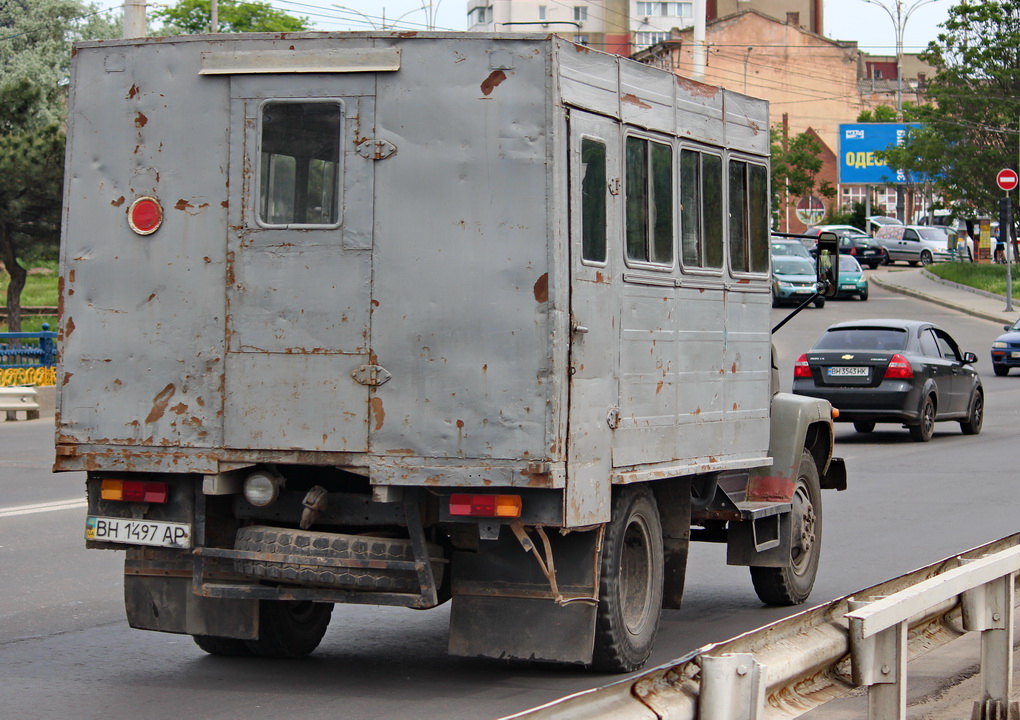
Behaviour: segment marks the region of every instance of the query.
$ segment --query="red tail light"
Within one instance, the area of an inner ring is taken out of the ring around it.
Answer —
[[[857,253],[857,248],[855,247],[851,247],[850,250],[849,254],[852,255],[856,255]]]
[[[522,504],[520,496],[512,495],[480,495],[454,494],[450,496],[449,511],[451,516],[490,517],[520,517]]]
[[[911,365],[903,355],[897,353],[892,356],[884,376],[887,379],[912,379],[914,375]]]
[[[164,504],[168,502],[168,484],[164,482],[150,482],[103,479],[101,486],[101,496],[103,500],[107,500],[127,502],[142,502]]]
[[[794,378],[811,378],[811,373],[806,354],[802,354],[795,363],[794,368]]]

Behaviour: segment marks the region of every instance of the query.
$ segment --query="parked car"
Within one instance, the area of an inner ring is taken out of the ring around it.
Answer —
[[[961,352],[957,343],[945,330],[929,322],[894,319],[846,321],[830,326],[807,353],[802,354],[794,365],[793,394],[826,399],[837,409],[839,422],[852,422],[859,433],[872,433],[877,423],[902,423],[915,441],[925,442],[931,439],[936,421],[958,421],[963,433],[970,435],[980,432],[983,421],[983,389],[979,376],[971,366],[978,359],[973,352]]]
[[[886,262],[886,255],[885,250],[880,243],[866,233],[850,225],[823,225],[808,229],[805,233],[816,237],[825,231],[834,232],[840,239],[839,245],[841,254],[846,254],[855,257],[860,263],[873,269]]]
[[[1004,376],[1008,374],[1010,369],[1014,367],[1020,367],[1020,318],[1012,324],[1003,326],[1006,332],[998,337],[992,342],[991,351],[992,367],[996,376]]]
[[[811,261],[811,256],[804,244],[798,240],[794,239],[777,238],[773,237],[770,244],[771,252],[773,258],[780,256],[799,256]]]
[[[853,256],[840,257],[838,272],[838,280],[836,298],[858,297],[861,301],[867,301],[869,293],[869,283],[860,264]]]
[[[784,303],[794,302],[799,303],[817,291],[817,275],[814,261],[795,255],[773,256],[772,306],[777,307]],[[820,309],[825,303],[825,298],[820,296],[814,299],[813,304]]]
[[[944,230],[936,227],[915,225],[885,225],[876,232],[875,239],[885,248],[888,258],[888,262],[905,261],[912,265],[926,265],[940,261],[949,261],[951,257],[948,246],[948,237]]]

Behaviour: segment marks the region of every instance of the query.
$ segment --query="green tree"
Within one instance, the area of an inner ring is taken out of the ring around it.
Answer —
[[[296,32],[310,30],[309,19],[294,17],[274,8],[266,2],[250,2],[243,0],[219,0],[217,6],[218,32]],[[211,20],[211,0],[181,0],[174,5],[153,12],[153,16],[163,23],[160,33],[165,35],[200,34],[209,32]]]
[[[58,247],[63,177],[64,133],[63,126],[66,113],[66,92],[70,71],[71,44],[74,40],[119,35],[118,23],[108,18],[109,13],[77,0],[0,0],[0,261],[10,278],[7,293],[8,328],[16,333],[21,327],[20,297],[28,273],[22,262],[27,258],[55,255]]]
[[[865,110],[860,113],[857,119],[857,123],[884,123],[897,121],[897,114],[895,109],[886,105],[878,105],[872,110]]]
[[[930,178],[936,192],[952,201],[953,209],[962,216],[994,213],[996,200],[1003,194],[995,184],[996,170],[1007,167],[1017,167],[1017,123],[1020,118],[1020,0],[988,0],[980,3],[961,3],[951,8],[942,32],[921,57],[937,70],[927,86],[932,104],[916,107],[909,118],[923,123],[921,128],[910,131],[905,143],[882,154],[891,167],[902,170],[913,176]]]
[[[816,193],[830,199],[836,197],[836,189],[826,180],[818,181],[817,177],[823,165],[821,143],[815,136],[805,132],[800,133],[788,139],[784,145],[781,129],[777,126],[770,129],[772,164],[772,183],[774,215],[778,214],[783,204],[793,198],[797,198]],[[774,217],[774,225],[778,226],[778,218]]]

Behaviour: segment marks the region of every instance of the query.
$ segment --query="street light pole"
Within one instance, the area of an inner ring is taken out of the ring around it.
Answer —
[[[877,0],[862,0],[883,9],[893,22],[895,35],[897,76],[896,89],[896,101],[897,121],[902,122],[903,118],[903,50],[904,32],[906,24],[913,12],[920,7],[939,0],[916,0],[904,11],[904,0],[895,0],[895,13],[884,3]],[[907,221],[903,185],[897,185],[897,214],[900,220]]]

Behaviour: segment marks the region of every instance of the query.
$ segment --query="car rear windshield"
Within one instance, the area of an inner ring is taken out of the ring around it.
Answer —
[[[827,330],[815,344],[813,349],[820,350],[874,350],[898,352],[904,350],[907,342],[907,334],[905,330],[893,328],[883,328],[862,327],[858,328],[838,328]]]

